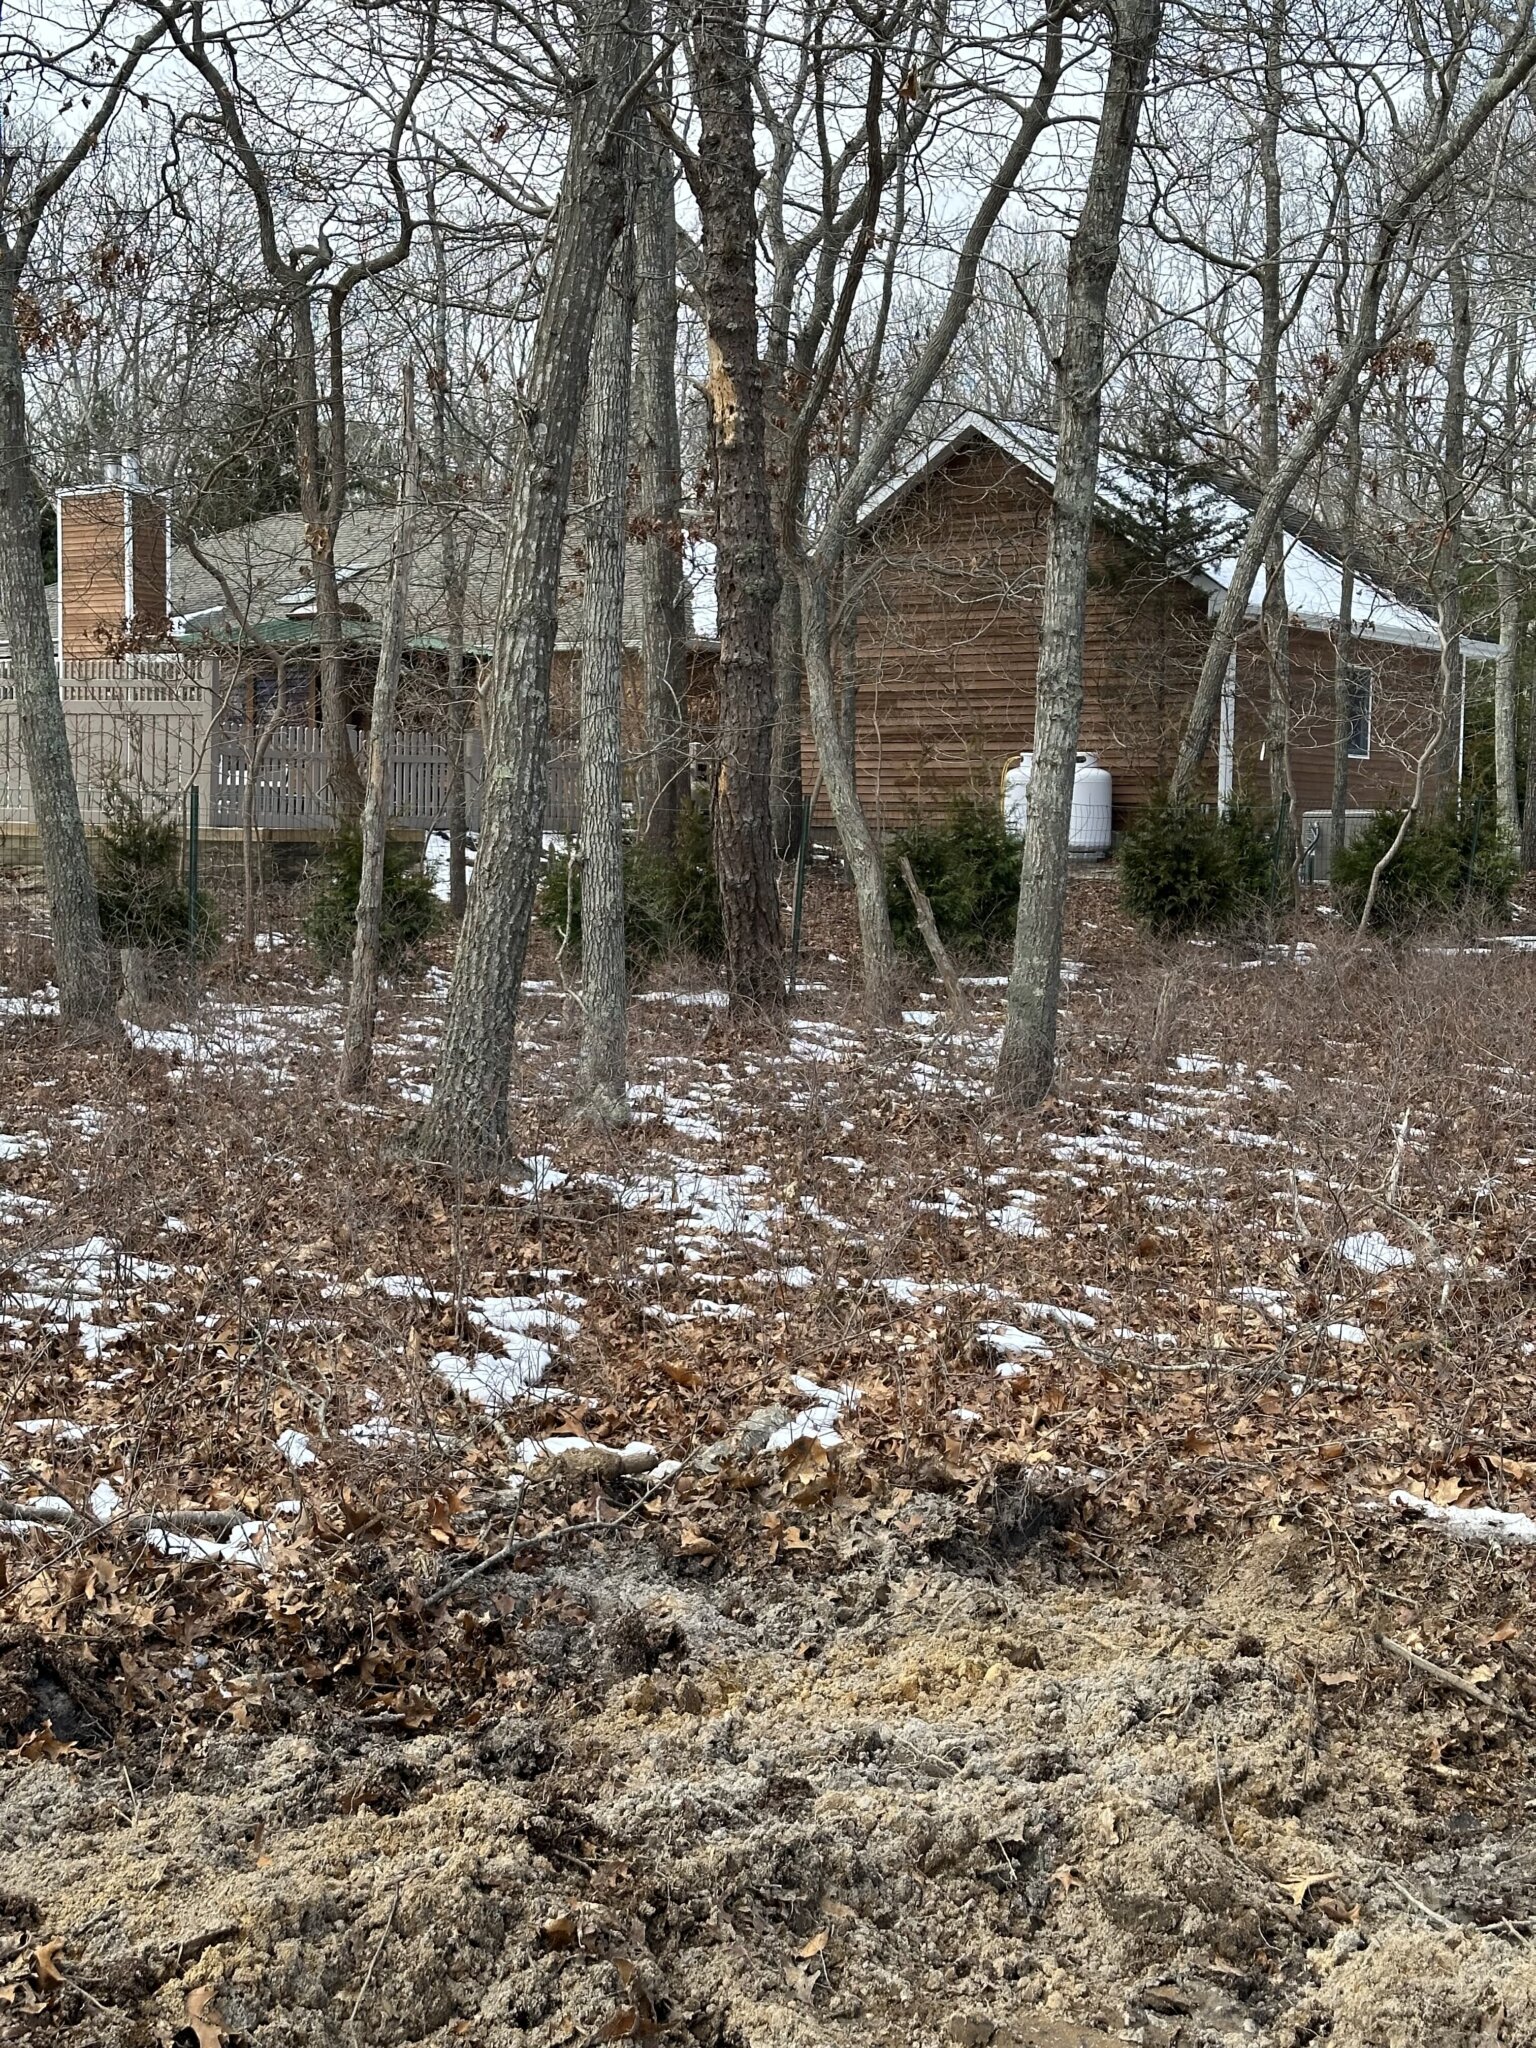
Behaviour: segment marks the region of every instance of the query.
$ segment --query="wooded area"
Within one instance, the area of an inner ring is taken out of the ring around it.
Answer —
[[[1536,1553],[1536,1054],[1536,0],[1061,0],[664,1],[20,0],[0,33],[0,2036],[110,2048],[679,2043],[701,2048],[1526,2048],[1536,2037],[1531,1556]]]

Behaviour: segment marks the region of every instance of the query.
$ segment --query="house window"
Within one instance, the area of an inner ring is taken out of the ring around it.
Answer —
[[[1361,665],[1352,665],[1347,674],[1348,757],[1352,760],[1367,760],[1370,754],[1373,675],[1371,668]]]

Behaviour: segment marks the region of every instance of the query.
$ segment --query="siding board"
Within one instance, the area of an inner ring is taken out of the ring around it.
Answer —
[[[876,830],[890,831],[962,794],[995,796],[1003,768],[1032,744],[1049,492],[1033,475],[997,448],[964,443],[867,534],[856,572],[862,580],[857,645],[857,762],[859,795]],[[1186,582],[1163,572],[1102,525],[1092,541],[1085,636],[1082,750],[1095,752],[1114,777],[1114,827],[1120,831],[1167,781],[1209,634],[1206,598]],[[1434,654],[1363,642],[1360,658],[1372,668],[1374,705],[1372,758],[1351,766],[1350,805],[1364,808],[1401,798],[1429,728],[1438,662]],[[1326,807],[1331,789],[1333,643],[1327,635],[1292,630],[1295,780],[1302,808]],[[1239,655],[1237,736],[1240,786],[1261,802],[1268,789],[1262,746],[1264,677],[1258,651],[1245,641]],[[816,766],[808,730],[803,741],[807,788]],[[1215,792],[1215,738],[1206,762],[1206,789]],[[831,822],[823,798],[816,822]]]

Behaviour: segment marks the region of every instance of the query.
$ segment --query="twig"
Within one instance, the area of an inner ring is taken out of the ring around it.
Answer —
[[[1396,1131],[1393,1156],[1387,1184],[1386,1197],[1389,1204],[1396,1204],[1400,1187],[1406,1146],[1410,1124],[1410,1110],[1406,1106]]]
[[[1438,1925],[1448,1930],[1461,1928],[1462,1924],[1440,1913],[1414,1894],[1389,1870],[1383,1869],[1382,1874],[1404,1899]]]
[[[1525,1725],[1536,1725],[1536,1721],[1517,1704],[1501,1702],[1472,1681],[1435,1663],[1395,1639],[1378,1636],[1381,1647],[1429,1682],[1459,1694],[1487,1710],[1498,1713]]]
[[[357,2016],[380,1956],[391,1931],[400,1902],[401,1886],[397,1884],[385,1924],[371,1957],[349,2015],[348,2030],[355,2045],[357,2039],[356,2032]]]
[[[543,1531],[513,1537],[501,1547],[425,1598],[422,1604],[425,1612],[434,1612],[471,1582],[509,1562],[523,1550],[574,1535],[605,1535],[627,1522],[664,1488],[673,1484],[689,1461],[685,1460],[679,1471],[651,1487],[611,1521],[556,1524]]]

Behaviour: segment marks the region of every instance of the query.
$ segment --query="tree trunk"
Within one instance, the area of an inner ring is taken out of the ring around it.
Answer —
[[[998,1078],[999,1094],[1015,1110],[1034,1106],[1048,1093],[1054,1074],[1070,821],[1083,693],[1083,660],[1088,564],[1096,497],[1107,305],[1118,261],[1125,200],[1150,65],[1160,26],[1160,0],[1124,0],[1118,12],[1099,128],[1081,212],[1068,259],[1063,337],[1057,372],[1058,446],[1048,531],[1038,657],[1033,769],[1022,857],[1019,905]]]
[[[586,415],[588,485],[584,624],[581,659],[580,755],[582,780],[581,853],[582,1030],[577,1111],[594,1122],[616,1123],[627,1116],[626,1047],[627,1036],[622,764],[623,607],[627,526],[628,447],[635,266],[632,238],[626,233],[615,250],[593,340]]]
[[[1286,0],[1270,0],[1264,39],[1264,102],[1258,150],[1263,203],[1263,242],[1259,265],[1261,322],[1257,369],[1260,440],[1259,471],[1262,486],[1271,483],[1280,463],[1279,362],[1284,320],[1282,302],[1282,194],[1278,149],[1284,99],[1283,58]],[[1289,621],[1286,587],[1286,535],[1278,526],[1266,548],[1260,634],[1266,673],[1266,753],[1271,807],[1277,819],[1291,798],[1290,755],[1291,723]]]
[[[277,691],[272,708],[259,730],[251,720],[247,722],[248,744],[244,783],[241,795],[243,898],[242,950],[247,961],[254,957],[257,894],[260,886],[260,851],[256,818],[260,773],[267,752],[284,716],[286,693],[284,665],[279,659],[277,671]]]
[[[802,775],[803,665],[799,577],[785,577],[774,615],[773,634],[774,695],[775,711],[771,797],[774,848],[781,859],[789,859],[797,852],[803,805]]]
[[[1520,587],[1517,566],[1502,558],[1495,567],[1499,625],[1499,648],[1495,670],[1494,734],[1496,805],[1500,830],[1510,848],[1520,846],[1521,833],[1517,764],[1517,721],[1521,611]]]
[[[1277,530],[1266,553],[1264,598],[1261,605],[1260,636],[1266,676],[1266,757],[1271,811],[1277,819],[1291,799],[1290,748],[1291,717],[1289,617],[1286,587],[1286,536]],[[1288,821],[1294,835],[1295,819]]]
[[[510,1064],[522,966],[538,881],[546,790],[550,693],[563,529],[593,333],[613,247],[626,222],[624,140],[615,125],[637,70],[642,45],[629,12],[593,10],[585,34],[583,72],[587,85],[576,106],[553,228],[553,246],[522,393],[520,417],[526,438],[510,501],[492,683],[487,702],[481,826],[475,888],[461,929],[433,1095],[416,1142],[422,1155],[463,1172],[494,1168],[506,1145]]]
[[[682,463],[677,395],[677,231],[675,207],[676,170],[672,155],[646,127],[637,141],[638,178],[635,202],[635,334],[633,421],[642,604],[641,642],[645,687],[644,741],[636,788],[640,835],[653,850],[667,854],[673,846],[685,775],[686,687],[686,627],[682,551]],[[663,94],[670,88],[670,62],[657,81]]]
[[[295,297],[292,310],[295,390],[295,426],[300,509],[305,525],[310,563],[316,642],[319,664],[319,704],[327,793],[334,823],[339,826],[356,820],[363,798],[361,775],[348,738],[349,711],[343,667],[343,641],[334,549],[337,529],[329,516],[321,450],[320,403],[312,304],[306,292]]]
[[[55,656],[38,535],[38,508],[33,493],[23,362],[16,323],[16,276],[0,273],[0,621],[8,640],[17,714],[43,868],[62,1028],[70,1037],[106,1034],[115,1029],[111,959],[102,937],[96,890],[72,763]]]
[[[419,468],[412,366],[407,362],[402,379],[402,467],[392,543],[389,597],[381,632],[377,672],[372,701],[367,780],[361,823],[362,854],[353,953],[338,1087],[343,1097],[354,1098],[365,1092],[370,1076],[378,998],[386,843],[391,804],[391,756],[398,688],[404,659],[407,614],[419,490]]]
[[[698,16],[694,42],[695,88],[699,119],[698,196],[716,484],[719,729],[713,812],[713,841],[726,941],[727,978],[733,1001],[776,1010],[785,1002],[782,938],[771,820],[771,786],[774,719],[773,618],[780,585],[766,466],[764,383],[758,347],[754,135],[746,0],[719,0]]]
[[[1522,867],[1528,872],[1536,869],[1536,668],[1532,669],[1526,691],[1526,741],[1524,786],[1525,796],[1522,818],[1520,853]]]
[[[1517,746],[1521,612],[1515,494],[1515,442],[1518,429],[1518,322],[1512,318],[1507,340],[1503,429],[1504,451],[1500,467],[1500,538],[1495,572],[1499,626],[1499,651],[1495,668],[1494,731],[1496,805],[1501,834],[1510,850],[1521,844]]]
[[[841,844],[853,881],[859,925],[865,1013],[876,1023],[889,1022],[896,1008],[896,960],[887,904],[883,856],[857,797],[852,756],[841,731],[838,683],[834,664],[829,611],[828,578],[816,561],[802,559],[796,563],[804,654],[818,760]]]
[[[1334,697],[1333,771],[1330,816],[1330,866],[1344,846],[1348,812],[1350,749],[1354,708],[1353,673],[1355,645],[1353,622],[1355,583],[1354,536],[1358,516],[1362,469],[1361,425],[1366,393],[1361,388],[1351,397],[1347,411],[1346,458],[1343,502],[1340,606],[1336,631]]]
[[[461,921],[467,905],[468,861],[467,759],[473,703],[466,681],[464,620],[467,564],[458,545],[449,513],[445,526],[443,558],[447,604],[447,642],[446,671],[448,738],[448,770],[445,815],[449,857],[448,910],[453,921]]]
[[[1454,217],[1447,223],[1453,239],[1447,272],[1453,331],[1445,372],[1441,465],[1442,537],[1436,560],[1434,583],[1441,637],[1442,711],[1440,742],[1432,759],[1436,801],[1458,797],[1465,698],[1465,663],[1462,645],[1462,526],[1468,490],[1465,438],[1467,374],[1472,334],[1470,298],[1466,259]]]
[[[123,1019],[132,1022],[143,1021],[149,1014],[153,998],[149,950],[136,946],[119,948],[119,970],[121,986],[119,1013]]]
[[[467,893],[467,831],[466,756],[471,704],[466,696],[464,648],[469,552],[462,546],[455,513],[450,437],[449,279],[445,236],[437,216],[435,187],[429,187],[428,206],[434,256],[432,413],[433,421],[433,460],[441,530],[441,557],[445,607],[448,764],[444,820],[448,842],[448,911],[455,923],[463,918]]]

